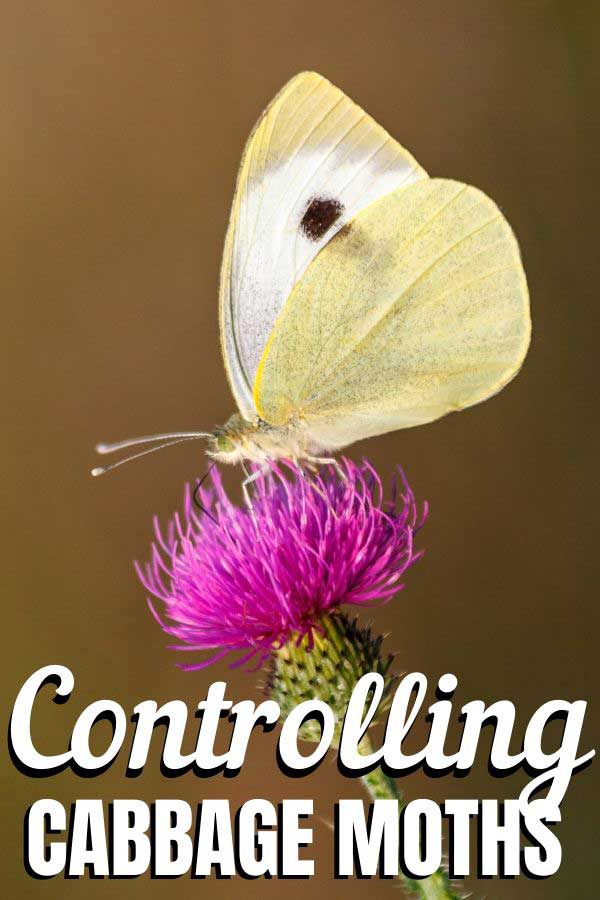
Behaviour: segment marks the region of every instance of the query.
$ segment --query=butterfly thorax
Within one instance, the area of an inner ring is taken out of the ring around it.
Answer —
[[[312,444],[300,423],[291,423],[283,427],[272,426],[259,418],[253,421],[248,421],[238,414],[233,414],[224,425],[213,432],[213,446],[207,452],[210,457],[220,462],[234,464],[246,461],[259,463],[281,458],[300,460],[312,456],[317,450]]]

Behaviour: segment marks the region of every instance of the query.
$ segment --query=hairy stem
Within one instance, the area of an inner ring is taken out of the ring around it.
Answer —
[[[421,879],[414,879],[400,872],[398,876],[408,894],[420,900],[460,900],[460,896],[453,887],[446,871],[440,869],[429,877]],[[394,779],[388,776],[379,767],[362,777],[363,784],[372,799],[397,799],[399,813],[404,805],[403,797]],[[373,751],[369,736],[365,735],[361,742],[361,751],[366,755]]]

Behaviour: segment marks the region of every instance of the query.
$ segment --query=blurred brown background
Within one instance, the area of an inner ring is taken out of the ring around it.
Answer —
[[[6,720],[23,679],[43,664],[61,661],[76,673],[76,693],[65,707],[40,702],[34,732],[47,750],[62,750],[77,712],[94,699],[111,696],[129,710],[142,699],[184,698],[193,708],[213,679],[228,679],[233,697],[257,696],[256,678],[220,665],[192,676],[178,671],[132,573],[131,559],[146,554],[152,513],[166,515],[179,505],[182,483],[205,470],[201,445],[184,444],[97,481],[89,477],[96,440],[220,423],[233,411],[218,347],[217,286],[222,242],[241,148],[260,110],[291,74],[313,67],[334,81],[413,151],[429,173],[470,181],[498,201],[520,239],[532,296],[535,339],[523,372],[499,397],[427,427],[383,437],[351,449],[355,459],[367,452],[385,475],[401,460],[419,497],[430,499],[431,517],[421,539],[428,552],[397,601],[371,613],[378,629],[389,631],[402,669],[459,675],[458,700],[511,698],[518,704],[520,728],[541,702],[560,697],[591,700],[582,750],[593,746],[598,682],[597,648],[598,268],[598,94],[592,91],[600,52],[598,6],[594,2],[309,1],[44,2],[2,3],[1,103],[3,242],[6,252],[2,323],[6,426],[1,454],[4,570],[2,682]],[[238,779],[161,778],[156,756],[136,782],[124,779],[125,752],[102,777],[83,781],[68,773],[46,781],[27,779],[6,762],[2,806],[4,897],[305,897],[393,896],[389,882],[333,881],[331,832],[315,818],[317,876],[311,884],[291,881],[32,881],[22,869],[22,818],[29,803],[47,794],[68,803],[77,797],[230,797],[234,808],[250,797],[315,796],[317,812],[327,818],[336,798],[360,796],[360,786],[326,765],[307,780],[287,780],[274,766],[275,735],[256,738]],[[471,882],[475,896],[493,898],[597,898],[596,765],[573,780],[558,828],[565,856],[560,874],[551,880]],[[515,797],[524,779],[493,780],[483,764],[465,781],[412,775],[404,785],[409,797]]]

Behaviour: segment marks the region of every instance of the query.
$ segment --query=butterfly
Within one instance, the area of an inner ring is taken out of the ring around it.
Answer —
[[[209,456],[219,462],[265,464],[284,458],[302,464],[335,463],[334,452],[364,438],[433,421],[450,412],[468,407],[496,394],[517,374],[527,352],[531,330],[528,290],[517,241],[499,208],[480,190],[457,181],[429,177],[413,156],[339,89],[315,72],[302,72],[289,81],[263,112],[250,136],[241,161],[224,248],[219,297],[221,344],[227,375],[239,411],[213,432],[190,431],[155,435],[96,447],[103,454],[142,444],[153,444],[128,460],[185,440],[207,439]],[[92,471],[99,475],[129,460],[121,461]],[[245,488],[253,477],[246,469]]]

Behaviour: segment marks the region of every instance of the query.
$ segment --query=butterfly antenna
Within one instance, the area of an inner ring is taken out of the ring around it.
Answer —
[[[108,454],[128,448],[128,447],[140,445],[157,441],[166,441],[170,443],[175,439],[183,439],[208,438],[213,436],[209,433],[194,431],[164,433],[133,438],[113,443],[100,443],[96,445],[95,449],[98,454]]]
[[[96,453],[105,454],[115,452],[133,446],[162,441],[157,445],[153,446],[109,465],[93,468],[90,473],[96,477],[104,474],[126,463],[162,449],[182,442],[204,438],[210,438],[212,434],[203,432],[177,432],[179,433],[161,434],[131,439],[111,444],[101,443],[96,446]]]
[[[202,485],[216,464],[214,461],[209,467],[201,479],[198,479],[193,495],[193,501],[196,506],[216,524],[219,524],[216,518],[211,514],[209,510],[204,507],[198,498],[199,491]]]

